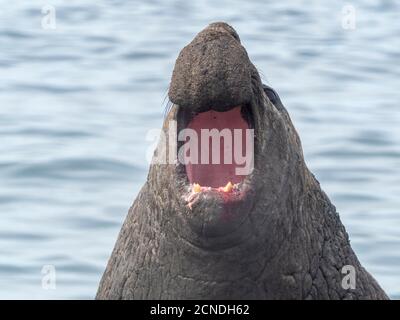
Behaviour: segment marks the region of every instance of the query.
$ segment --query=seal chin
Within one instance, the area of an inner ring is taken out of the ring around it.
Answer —
[[[253,178],[252,169],[254,158],[254,123],[250,106],[239,106],[224,109],[212,108],[195,112],[182,108],[178,112],[178,132],[185,128],[191,134],[187,136],[181,135],[179,145],[179,172],[178,176],[184,189],[182,198],[188,214],[186,219],[192,230],[202,237],[211,238],[220,237],[237,232],[245,222],[252,207],[254,193],[252,185]],[[196,144],[190,143],[194,136]]]
[[[221,188],[216,189],[208,187],[197,193],[192,192],[187,194],[184,200],[189,209],[189,213],[187,220],[193,231],[204,237],[211,238],[225,236],[236,232],[240,233],[240,229],[245,223],[247,219],[253,203],[251,195],[253,194],[250,186],[247,181],[235,186],[235,190],[230,191],[226,191]]]

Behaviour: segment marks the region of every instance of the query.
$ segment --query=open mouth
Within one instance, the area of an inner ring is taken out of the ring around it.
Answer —
[[[183,110],[180,117],[181,121],[179,128],[178,142],[180,153],[178,157],[180,160],[182,173],[185,177],[189,191],[186,199],[190,208],[200,195],[212,194],[221,196],[227,202],[242,199],[245,192],[244,185],[252,171],[254,158],[254,127],[252,114],[249,106],[234,106],[225,111],[217,111],[212,109],[195,113]]]

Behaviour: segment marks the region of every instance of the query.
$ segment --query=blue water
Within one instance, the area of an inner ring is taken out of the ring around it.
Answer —
[[[0,27],[0,298],[93,298],[99,281],[126,213],[146,177],[148,166],[145,157],[150,142],[143,140],[149,130],[161,126],[165,98],[174,62],[180,49],[211,21],[225,20],[236,28],[252,60],[263,75],[263,79],[278,91],[300,134],[307,162],[338,209],[360,260],[393,298],[400,298],[400,110],[400,5],[398,1],[353,1],[356,11],[356,29],[348,30],[341,28],[343,1],[280,1],[268,4],[263,1],[160,1],[1,1]],[[41,8],[47,3],[56,8],[56,29],[43,29]],[[56,267],[56,289],[43,289],[41,269],[45,264]]]

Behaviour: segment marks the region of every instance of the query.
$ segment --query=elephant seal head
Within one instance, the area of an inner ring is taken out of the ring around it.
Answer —
[[[198,34],[180,53],[176,61],[169,90],[169,97],[173,105],[166,118],[163,129],[165,133],[177,132],[175,137],[168,133],[167,146],[177,142],[177,148],[166,147],[169,159],[175,153],[177,161],[166,165],[153,165],[149,177],[149,182],[164,201],[160,205],[169,204],[168,223],[179,236],[198,246],[215,249],[232,247],[244,242],[262,244],[268,243],[273,247],[277,247],[291,225],[290,211],[282,216],[282,207],[296,200],[295,191],[301,187],[304,168],[303,157],[299,140],[286,111],[272,102],[264,89],[257,70],[251,62],[235,30],[228,23],[212,23]],[[156,153],[163,148],[160,144]]]

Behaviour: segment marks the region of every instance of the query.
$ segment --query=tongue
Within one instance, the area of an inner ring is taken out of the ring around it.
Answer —
[[[236,174],[236,168],[244,167],[243,163],[239,165],[236,161],[234,153],[239,153],[241,157],[246,154],[246,129],[249,129],[248,123],[244,120],[241,114],[241,107],[239,106],[225,112],[209,111],[200,113],[194,117],[187,127],[188,128],[196,131],[198,139],[198,164],[190,163],[186,164],[186,172],[190,183],[196,183],[202,186],[217,188],[225,185],[229,182],[235,184],[241,182],[246,176]],[[208,136],[202,136],[201,129],[218,129],[218,134],[214,140]],[[234,138],[234,129],[240,129],[242,144],[240,148]],[[228,133],[227,138],[231,143],[225,141],[220,131],[224,129]],[[218,141],[220,142],[219,151],[219,157],[213,149]],[[208,164],[202,160],[206,159],[207,151],[203,151],[207,146],[208,139]],[[218,160],[218,164],[213,164],[213,158],[214,156],[214,163]],[[224,153],[228,152],[226,159]],[[229,158],[228,154],[232,155]],[[227,149],[225,152],[225,145]]]

